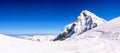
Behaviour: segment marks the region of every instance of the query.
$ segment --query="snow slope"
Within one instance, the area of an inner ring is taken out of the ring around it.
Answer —
[[[104,38],[116,40],[120,40],[120,27],[119,20],[120,22],[120,17],[118,17],[114,19],[101,26],[98,27],[86,32],[86,33],[79,35],[80,38]],[[77,38],[79,39],[78,36]],[[89,34],[89,35],[88,36],[88,34]]]
[[[73,37],[77,35],[81,34],[91,29],[101,25],[107,22],[103,19],[97,16],[91,12],[86,10],[83,10],[80,15],[81,16],[78,16],[76,20],[72,23],[66,26],[65,27],[61,33],[57,36],[58,37],[54,39],[54,41],[59,40],[63,40],[69,37]]]
[[[1,34],[0,35],[0,53],[37,53],[39,50],[39,48],[34,48],[37,44],[38,43],[33,43],[33,42],[21,39],[11,37]],[[35,46],[35,44],[36,44],[36,45]],[[34,49],[34,50],[33,51],[33,49]]]
[[[120,42],[115,41],[111,40],[99,39],[81,39],[77,40],[73,39],[69,41],[67,40],[63,41],[49,42],[51,41],[45,42],[41,42],[31,41],[20,39],[15,38],[0,34],[0,53],[119,53],[120,48],[119,46]]]

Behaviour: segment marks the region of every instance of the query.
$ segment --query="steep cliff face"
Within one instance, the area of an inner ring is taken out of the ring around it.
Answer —
[[[64,27],[63,31],[54,39],[54,41],[59,40],[65,40],[67,38],[73,37],[81,34],[91,29],[101,25],[105,23],[107,21],[97,16],[89,11],[85,10],[83,10],[80,15],[79,15],[75,21],[70,24],[68,24],[68,25]]]

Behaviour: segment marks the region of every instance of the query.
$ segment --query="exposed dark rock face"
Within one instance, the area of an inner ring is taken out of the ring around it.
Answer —
[[[65,32],[60,34],[52,41],[61,40],[59,41],[65,40],[68,36],[67,37],[67,32]]]

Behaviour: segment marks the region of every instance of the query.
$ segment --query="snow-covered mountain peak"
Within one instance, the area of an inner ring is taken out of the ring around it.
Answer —
[[[75,21],[70,24],[69,24],[66,26],[65,27],[62,32],[58,35],[58,37],[53,40],[63,40],[69,37],[73,37],[77,35],[79,35],[91,29],[101,25],[105,23],[106,21],[103,19],[97,16],[91,12],[87,10],[83,10],[80,14]]]
[[[79,39],[84,38],[82,39],[87,38],[102,38],[107,39],[120,40],[120,27],[119,20],[120,22],[120,17],[116,17],[118,18],[115,18],[100,26],[98,26],[98,27],[86,32],[87,33],[84,33],[77,37],[75,38]],[[89,35],[88,36],[88,34],[89,34]]]
[[[87,16],[97,16],[95,14],[87,10],[83,10],[80,14],[80,16],[86,17]],[[79,18],[79,17],[78,16],[78,18]]]
[[[84,19],[82,20],[86,21],[86,19],[92,19],[93,22],[99,22],[98,26],[99,24],[102,25],[99,23],[103,22],[105,22],[107,21],[99,17],[93,13],[87,10],[83,10],[77,18],[78,19]]]
[[[84,10],[80,13],[83,14],[87,15],[92,14],[91,12],[87,10]]]

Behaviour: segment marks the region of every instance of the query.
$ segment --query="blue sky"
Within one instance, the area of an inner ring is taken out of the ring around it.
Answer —
[[[64,26],[74,21],[78,15],[79,15],[82,10],[86,10],[85,9],[94,13],[98,16],[106,20],[110,20],[118,16],[120,16],[120,1],[118,0],[0,0],[0,33],[13,33],[11,34],[20,33],[58,33],[62,30]]]

